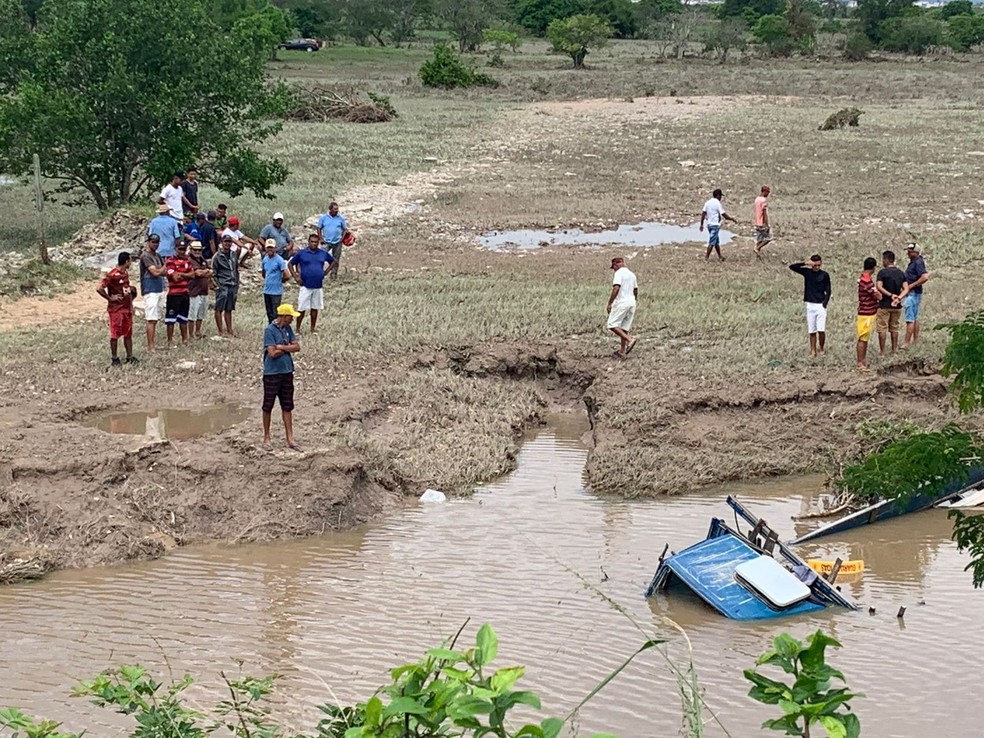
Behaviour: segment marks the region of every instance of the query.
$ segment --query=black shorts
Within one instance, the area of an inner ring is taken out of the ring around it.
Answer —
[[[185,324],[189,322],[190,304],[190,296],[187,294],[171,294],[169,293],[166,298],[166,309],[164,322],[167,324]]]
[[[221,312],[231,312],[235,310],[236,306],[238,291],[238,287],[220,286],[219,286],[216,292],[214,306],[216,311]]]
[[[271,413],[275,403],[278,399],[283,412],[291,412],[294,407],[294,390],[293,373],[287,374],[263,375],[263,385],[264,393],[262,407],[264,413]]]

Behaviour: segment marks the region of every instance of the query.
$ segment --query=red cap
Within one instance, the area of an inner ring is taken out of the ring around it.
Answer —
[[[240,222],[239,218],[235,216],[233,216],[229,218],[229,223],[230,225],[234,224],[238,225]]]

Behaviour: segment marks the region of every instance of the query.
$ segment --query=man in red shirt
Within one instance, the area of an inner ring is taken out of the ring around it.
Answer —
[[[127,363],[135,363],[137,359],[133,358],[132,333],[133,299],[136,293],[135,287],[130,287],[128,272],[131,262],[130,254],[125,251],[119,254],[117,267],[112,269],[103,277],[97,290],[98,294],[107,300],[112,361],[112,366],[121,366],[121,361],[118,356],[118,340],[123,339]]]
[[[165,323],[166,327],[168,348],[172,348],[175,323],[179,325],[182,344],[186,344],[188,340],[188,327],[190,307],[190,285],[195,276],[194,266],[188,257],[186,243],[179,241],[176,247],[176,256],[168,257],[165,263],[165,272],[168,282],[168,291],[166,301]]]
[[[873,278],[873,274],[877,264],[876,260],[872,257],[867,257],[863,263],[863,270],[858,281],[857,339],[856,351],[858,372],[867,372],[866,356],[870,339],[875,329],[877,320],[877,314],[881,297]]]

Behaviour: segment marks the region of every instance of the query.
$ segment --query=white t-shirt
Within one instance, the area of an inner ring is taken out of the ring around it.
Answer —
[[[720,226],[722,221],[722,214],[725,212],[722,203],[717,198],[710,198],[704,205],[703,210],[706,215],[706,222],[708,226]]]
[[[173,187],[170,183],[161,190],[161,196],[170,209],[170,215],[180,221],[183,216],[183,202],[182,204],[183,191],[181,187]]]
[[[616,271],[613,277],[613,285],[619,285],[620,288],[613,305],[630,305],[634,306],[636,304],[635,291],[637,287],[637,279],[633,272],[623,266]]]
[[[242,243],[244,251],[248,248],[248,244],[243,243],[244,234],[239,230],[234,230],[230,227],[226,227],[219,236],[231,235],[235,239]],[[240,256],[239,251],[240,246],[236,243],[233,243],[230,250],[237,255],[237,259]]]

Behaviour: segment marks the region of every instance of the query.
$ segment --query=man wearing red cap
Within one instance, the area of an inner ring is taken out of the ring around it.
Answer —
[[[254,248],[258,245],[255,240],[244,235],[240,228],[240,219],[236,216],[231,216],[228,221],[228,225],[221,233],[222,238],[227,235],[232,236],[232,245],[231,250],[235,254],[237,259],[241,259],[252,254]]]

